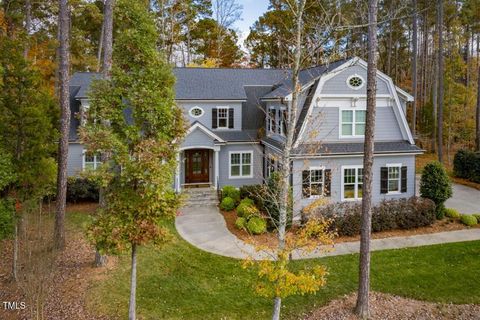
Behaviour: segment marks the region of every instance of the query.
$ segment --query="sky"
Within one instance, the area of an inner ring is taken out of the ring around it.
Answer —
[[[235,27],[242,33],[239,36],[239,42],[243,47],[243,42],[248,35],[250,26],[252,26],[257,19],[265,12],[266,12],[268,7],[269,1],[267,0],[237,0],[237,2],[243,6],[242,20],[235,23]]]

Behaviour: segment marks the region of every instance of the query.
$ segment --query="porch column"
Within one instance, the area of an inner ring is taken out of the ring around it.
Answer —
[[[217,189],[219,178],[219,156],[220,146],[214,146],[214,185],[214,189]]]
[[[180,172],[180,167],[181,163],[180,158],[181,160],[180,153],[182,151],[179,151],[176,155],[176,162],[177,164],[175,174],[175,190],[176,192],[180,192],[181,191]]]

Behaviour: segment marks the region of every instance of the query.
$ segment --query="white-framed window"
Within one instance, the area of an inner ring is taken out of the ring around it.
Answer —
[[[387,164],[388,172],[388,193],[400,193],[401,191],[401,169],[402,165],[400,164]]]
[[[360,75],[356,74],[349,76],[346,81],[347,85],[352,89],[354,90],[358,90],[364,86],[364,80]]]
[[[189,110],[190,117],[191,116],[195,118],[198,118],[202,116],[204,114],[204,110],[201,108],[197,106],[193,107]]]
[[[366,110],[364,109],[361,110],[357,109],[340,109],[340,137],[364,137],[365,133],[366,115]]]
[[[275,107],[271,106],[268,111],[268,118],[267,129],[269,133],[275,133],[276,131],[276,111]]]
[[[83,170],[95,170],[102,164],[101,160],[101,156],[97,154],[93,154],[88,152],[84,152],[83,155],[83,162],[82,160],[83,166]]]
[[[227,107],[218,107],[217,110],[217,127],[220,128],[228,128],[229,126],[229,108]]]
[[[253,178],[253,151],[233,151],[229,153],[229,178]]]
[[[303,198],[319,198],[324,195],[325,181],[325,172],[323,167],[312,167],[308,170],[304,171],[303,175],[302,192]]]
[[[363,166],[342,166],[342,200],[348,201],[361,200],[363,195]]]

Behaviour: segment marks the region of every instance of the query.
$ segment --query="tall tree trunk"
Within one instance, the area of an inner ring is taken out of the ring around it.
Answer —
[[[414,99],[413,103],[412,118],[412,125],[413,135],[416,136],[417,112],[417,64],[418,42],[417,36],[418,30],[417,7],[417,0],[413,0],[413,23],[412,42],[413,46],[412,47],[412,90]]]
[[[288,109],[286,122],[287,122],[286,140],[283,152],[281,156],[282,166],[280,173],[281,177],[279,189],[279,215],[278,238],[279,241],[277,249],[280,254],[285,249],[285,239],[287,220],[287,214],[289,199],[291,151],[293,146],[296,117],[297,113],[298,95],[300,90],[299,81],[299,77],[302,49],[303,14],[306,0],[297,0],[297,11],[295,15],[296,28],[295,33],[294,58],[292,74],[292,96],[290,108]],[[275,297],[272,320],[280,320],[281,302],[281,297]]]
[[[18,231],[18,223],[16,220],[14,228],[14,240],[12,268],[12,277],[15,282],[16,282],[18,278],[17,273],[18,250],[18,236],[19,238]]]
[[[97,54],[97,72],[100,72],[100,70],[102,63],[102,54],[104,37],[105,21],[103,21],[102,24],[101,32],[99,42]]]
[[[29,0],[25,0],[25,30],[27,39],[26,40],[25,44],[24,53],[23,54],[25,59],[27,59],[30,47],[30,35],[32,19],[31,18],[31,1]]]
[[[136,277],[137,273],[137,245],[134,243],[132,243],[131,262],[131,285],[130,290],[129,311],[129,320],[135,320],[136,318],[136,285],[137,281]]]
[[[103,36],[104,53],[103,56],[102,71],[103,77],[107,80],[111,78],[112,61],[113,49],[113,16],[114,0],[106,0],[104,7]],[[101,254],[97,247],[95,255],[95,267],[101,267],[105,265],[107,260],[107,256]],[[105,207],[105,194],[106,190],[102,187],[99,192],[99,202],[101,207]],[[109,161],[109,156],[104,152],[101,156],[102,158],[102,162],[105,163]]]
[[[480,36],[478,37],[477,38],[477,66],[478,70],[477,89],[477,93],[476,114],[476,150],[480,152],[480,62],[478,59],[478,54],[479,50],[478,47],[479,47],[478,43],[480,40]]]
[[[444,95],[444,74],[443,76],[444,69],[443,46],[443,0],[437,0],[437,16],[438,38],[438,68],[437,72],[438,82],[438,103],[437,126],[437,146],[438,158],[439,162],[443,163],[443,117]]]
[[[59,33],[59,102],[61,111],[60,126],[60,133],[61,135],[58,150],[58,164],[57,187],[56,209],[54,235],[55,241],[55,247],[58,249],[64,249],[65,245],[65,233],[64,226],[66,203],[67,173],[68,143],[70,124],[69,86],[69,16],[67,0],[59,0],[59,19],[58,23]]]
[[[366,121],[364,151],[363,170],[362,220],[361,231],[359,274],[359,281],[358,294],[356,306],[356,312],[361,318],[366,319],[369,315],[369,299],[370,277],[370,248],[371,226],[372,190],[372,181],[373,175],[372,170],[374,158],[374,131],[375,125],[376,103],[377,49],[377,0],[368,0],[368,18],[369,22],[368,31],[368,58],[367,81],[367,102]]]

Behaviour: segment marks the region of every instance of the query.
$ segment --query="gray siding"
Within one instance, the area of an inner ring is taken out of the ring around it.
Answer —
[[[83,149],[83,145],[76,143],[71,143],[70,142],[68,151],[67,170],[67,175],[70,176],[74,176],[78,174],[82,171],[83,153],[84,147]]]
[[[238,187],[240,187],[244,185],[259,184],[263,183],[263,147],[258,144],[228,144],[222,146],[219,155],[219,181],[220,187],[227,185],[232,185]],[[253,178],[229,179],[229,151],[253,151]]]
[[[197,121],[201,123],[206,127],[213,131],[217,131],[216,129],[212,129],[212,109],[219,107],[229,107],[234,109],[234,129],[220,129],[224,131],[227,130],[242,130],[242,102],[209,102],[197,101],[195,102],[177,102],[178,105],[182,107],[184,111],[185,117],[190,123]],[[192,107],[199,107],[204,110],[204,114],[197,118],[190,116],[189,112]]]
[[[373,171],[373,203],[377,204],[385,199],[409,198],[415,195],[415,156],[411,155],[403,156],[377,156],[374,158]],[[353,157],[351,158],[328,158],[318,159],[294,160],[293,165],[293,190],[295,202],[295,211],[297,215],[301,209],[314,201],[310,199],[302,199],[301,188],[302,190],[302,170],[306,170],[310,167],[315,167],[323,166],[327,169],[331,169],[331,196],[328,201],[337,202],[341,201],[341,195],[342,177],[341,170],[342,166],[351,165],[363,165],[363,157]],[[397,164],[397,163],[407,167],[407,192],[393,195],[383,194],[380,193],[380,168],[386,166],[386,164]]]
[[[202,130],[197,128],[197,129],[192,132],[188,135],[185,138],[181,146],[183,148],[187,148],[191,147],[202,146],[213,147],[214,143],[213,139],[203,131]]]
[[[366,89],[367,73],[366,69],[358,65],[356,65],[347,67],[337,75],[325,82],[321,94],[366,94]],[[363,78],[364,84],[362,88],[355,90],[349,87],[346,82],[349,76],[357,74]],[[389,87],[386,81],[377,77],[377,94],[391,94]]]
[[[331,107],[314,107],[310,116],[306,120],[308,123],[305,132],[301,141],[304,142],[320,141],[324,142],[355,141],[363,140],[363,138],[340,138],[339,118],[340,114],[339,108]],[[377,107],[376,112],[375,141],[395,141],[404,140],[397,120],[394,112],[393,107]]]

